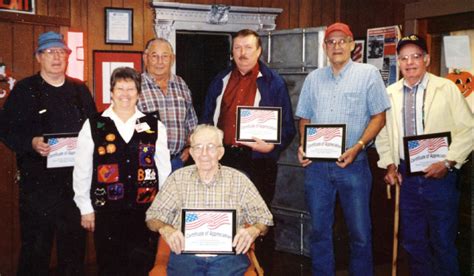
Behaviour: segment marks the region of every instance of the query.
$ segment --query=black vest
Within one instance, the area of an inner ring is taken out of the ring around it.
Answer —
[[[141,209],[146,210],[152,202],[158,191],[158,171],[154,159],[156,149],[155,146],[158,135],[158,120],[156,116],[148,115],[138,119],[136,123],[147,123],[150,129],[145,131],[139,132],[135,131],[130,141],[127,144],[121,137],[113,121],[108,117],[102,117],[100,113],[90,119],[91,132],[94,143],[93,166],[93,176],[91,190],[90,194],[93,206],[96,211],[110,211],[124,209]]]

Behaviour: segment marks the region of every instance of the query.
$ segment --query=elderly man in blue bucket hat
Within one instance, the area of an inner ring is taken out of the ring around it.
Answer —
[[[44,134],[77,133],[86,119],[90,117],[96,110],[90,91],[81,81],[66,76],[67,61],[71,51],[65,43],[61,34],[49,31],[40,35],[37,48],[34,54],[40,66],[40,72],[18,82],[11,92],[4,105],[4,121],[6,125],[5,142],[16,154],[17,164],[19,172],[19,198],[21,238],[21,248],[18,266],[18,275],[48,275],[52,245],[55,237],[58,257],[57,275],[83,275],[83,269],[85,242],[85,233],[80,224],[80,213],[73,200],[72,177],[72,167],[47,168],[47,156],[57,154],[58,145],[51,145],[44,140]]]

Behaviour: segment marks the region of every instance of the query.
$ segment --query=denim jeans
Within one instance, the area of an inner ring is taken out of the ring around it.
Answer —
[[[172,172],[176,171],[178,169],[183,167],[184,165],[184,164],[180,157],[181,155],[182,154],[178,154],[170,160],[171,162]]]
[[[335,265],[333,245],[333,235],[334,213],[336,195],[338,193],[346,224],[348,226],[350,241],[350,264],[349,269],[350,275],[373,276],[373,265],[371,231],[371,223],[369,205],[372,179],[367,158],[361,158],[345,168],[338,167],[335,162],[327,162],[315,161],[305,169],[305,194],[312,220],[311,246],[312,266],[313,275],[320,275],[329,276],[335,274]]]
[[[193,255],[177,255],[171,252],[169,262],[168,261],[167,274],[171,276],[243,276],[249,265],[248,257],[246,254],[232,255],[223,255],[212,257],[200,257]]]
[[[435,275],[446,275],[455,276],[460,275],[455,242],[457,229],[460,192],[456,185],[459,172],[455,170],[449,173],[442,179],[427,179],[422,176],[407,176],[404,161],[400,166],[400,172],[403,178],[400,195],[400,220],[401,244],[409,256],[410,274],[422,276]]]

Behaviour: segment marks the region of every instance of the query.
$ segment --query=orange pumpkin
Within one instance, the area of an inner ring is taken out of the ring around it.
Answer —
[[[448,74],[446,77],[455,83],[463,95],[463,96],[467,98],[472,92],[472,87],[473,75],[470,73],[465,71],[455,70],[453,72]]]

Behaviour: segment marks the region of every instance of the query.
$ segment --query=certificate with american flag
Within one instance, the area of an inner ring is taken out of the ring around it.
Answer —
[[[430,166],[433,163],[445,160],[448,152],[451,141],[451,136],[450,132],[444,132],[440,133],[436,133],[423,135],[405,137],[403,138],[404,146],[405,160],[407,164],[407,172],[411,175],[415,175],[424,174],[423,170]]]
[[[72,167],[74,166],[74,162],[77,146],[77,139],[78,133],[55,133],[53,134],[45,134],[43,135],[45,143],[49,144],[50,148],[50,151],[47,157],[46,167],[49,169],[57,168]]]
[[[279,144],[281,143],[281,107],[259,107],[237,106],[236,139],[237,142],[255,142],[254,137],[261,139],[268,143]]]
[[[236,232],[236,210],[232,209],[182,209],[182,230],[185,240],[183,253],[194,254],[235,254],[235,250],[232,246],[232,242]]]
[[[346,125],[342,124],[306,124],[304,130],[304,140],[303,149],[305,153],[305,158],[317,160],[321,160],[336,161],[343,153],[345,146]]]

